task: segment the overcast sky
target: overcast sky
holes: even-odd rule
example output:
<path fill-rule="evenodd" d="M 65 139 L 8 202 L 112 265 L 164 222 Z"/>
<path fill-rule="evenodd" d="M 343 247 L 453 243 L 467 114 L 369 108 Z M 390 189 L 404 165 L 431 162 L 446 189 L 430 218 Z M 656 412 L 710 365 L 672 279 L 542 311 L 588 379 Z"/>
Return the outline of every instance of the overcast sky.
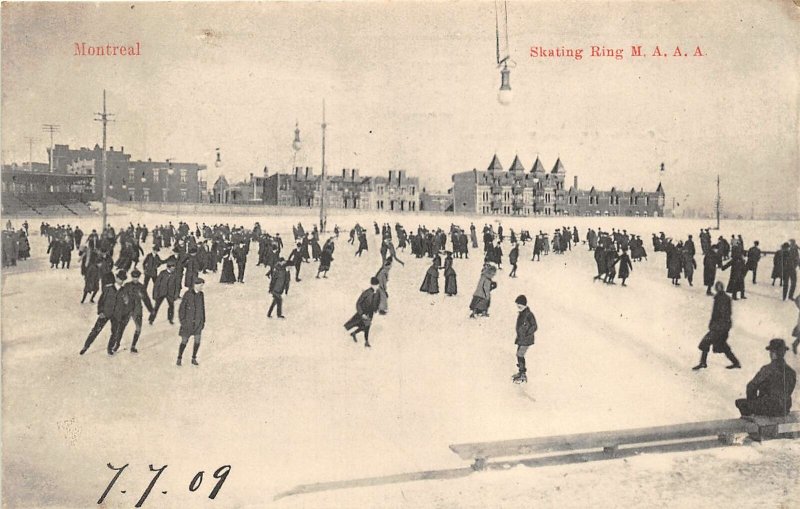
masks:
<path fill-rule="evenodd" d="M 49 136 L 41 131 L 42 122 L 62 125 L 55 142 L 87 147 L 101 142 L 100 124 L 91 120 L 101 107 L 102 89 L 108 89 L 108 105 L 118 121 L 109 126 L 109 145 L 122 146 L 137 159 L 174 159 L 209 164 L 208 181 L 215 180 L 214 147 L 222 147 L 223 170 L 230 182 L 262 169 L 286 171 L 293 162 L 292 140 L 295 121 L 299 121 L 304 146 L 297 163 L 320 169 L 320 126 L 323 97 L 327 102 L 329 171 L 358 167 L 363 174 L 381 174 L 398 167 L 420 176 L 425 186 L 446 191 L 453 172 L 487 167 L 495 151 L 507 169 L 516 153 L 528 169 L 538 154 L 549 170 L 560 155 L 570 181 L 578 174 L 581 187 L 655 189 L 659 181 L 683 206 L 711 208 L 717 171 L 721 174 L 725 209 L 734 212 L 797 210 L 800 191 L 798 138 L 800 55 L 800 10 L 789 1 L 727 1 L 715 3 L 641 2 L 511 3 L 508 8 L 511 54 L 517 65 L 510 76 L 515 98 L 509 107 L 498 104 L 499 71 L 495 67 L 495 2 L 357 4 L 347 3 L 279 4 L 4 4 L 2 20 L 2 146 L 4 162 L 28 160 L 27 136 L 35 136 L 34 160 L 45 161 Z M 74 57 L 76 41 L 93 45 L 141 43 L 141 57 Z M 630 59 L 630 45 L 641 44 L 649 55 L 657 44 L 671 55 L 677 45 L 691 53 L 699 44 L 706 57 Z M 530 58 L 530 46 L 585 48 L 583 60 Z M 590 45 L 625 48 L 624 60 L 587 58 Z"/>

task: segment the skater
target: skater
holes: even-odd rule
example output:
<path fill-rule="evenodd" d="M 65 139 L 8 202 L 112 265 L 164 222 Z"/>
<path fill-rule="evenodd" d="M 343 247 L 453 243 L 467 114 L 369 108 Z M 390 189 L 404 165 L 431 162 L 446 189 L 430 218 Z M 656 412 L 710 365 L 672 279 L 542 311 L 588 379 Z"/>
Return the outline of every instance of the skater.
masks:
<path fill-rule="evenodd" d="M 730 260 L 721 266 L 722 270 L 731 269 L 727 288 L 727 292 L 731 293 L 733 300 L 738 300 L 737 293 L 740 294 L 742 299 L 748 299 L 745 295 L 745 278 L 747 270 L 745 261 L 741 249 L 737 246 L 732 249 Z"/>
<path fill-rule="evenodd" d="M 236 262 L 238 272 L 237 275 L 237 282 L 244 283 L 244 278 L 246 266 L 247 256 L 247 250 L 244 243 L 240 243 L 234 248 L 233 253 L 234 258 Z"/>
<path fill-rule="evenodd" d="M 621 286 L 625 287 L 627 278 L 629 279 L 630 273 L 633 269 L 631 261 L 627 251 L 627 249 L 623 248 L 621 256 L 619 258 L 619 267 L 618 276 L 621 280 Z"/>
<path fill-rule="evenodd" d="M 204 282 L 202 278 L 197 277 L 194 281 L 192 287 L 186 290 L 181 300 L 179 311 L 180 326 L 179 335 L 181 339 L 176 365 L 181 366 L 182 358 L 185 348 L 190 336 L 194 336 L 194 340 L 192 358 L 192 364 L 198 367 L 197 355 L 201 341 L 202 333 L 205 323 L 205 312 L 203 288 Z"/>
<path fill-rule="evenodd" d="M 486 264 L 482 270 L 478 284 L 473 296 L 470 306 L 471 313 L 469 318 L 474 318 L 477 316 L 489 317 L 488 311 L 491 301 L 491 291 L 497 287 L 497 283 L 492 280 L 496 273 L 497 269 L 491 264 Z"/>
<path fill-rule="evenodd" d="M 439 294 L 439 285 L 438 281 L 439 275 L 439 265 L 438 254 L 437 257 L 433 260 L 431 265 L 426 272 L 424 279 L 420 288 L 420 292 L 426 292 L 430 294 Z"/>
<path fill-rule="evenodd" d="M 272 311 L 277 307 L 277 318 L 284 319 L 285 317 L 282 312 L 282 297 L 283 293 L 288 293 L 290 281 L 290 276 L 286 268 L 284 259 L 280 257 L 271 272 L 271 278 L 269 287 L 269 291 L 273 299 L 268 311 L 267 317 L 271 319 Z"/>
<path fill-rule="evenodd" d="M 447 252 L 444 264 L 445 288 L 445 294 L 448 296 L 453 296 L 457 295 L 457 276 L 455 271 L 453 268 L 453 258 L 451 252 Z"/>
<path fill-rule="evenodd" d="M 319 279 L 321 274 L 323 274 L 323 278 L 327 278 L 327 273 L 329 270 L 334 257 L 332 256 L 333 250 L 333 244 L 331 239 L 325 245 L 320 254 L 319 259 L 319 264 L 318 271 L 315 278 Z"/>
<path fill-rule="evenodd" d="M 83 356 L 102 330 L 113 314 L 116 302 L 117 289 L 116 289 L 114 276 L 110 273 L 103 276 L 103 287 L 101 295 L 97 303 L 97 313 L 98 317 L 79 354 Z"/>
<path fill-rule="evenodd" d="M 791 335 L 795 338 L 792 344 L 792 350 L 795 355 L 797 355 L 798 347 L 800 344 L 800 314 L 799 312 L 796 325 L 794 327 Z M 800 294 L 795 299 L 795 304 L 800 312 Z"/>
<path fill-rule="evenodd" d="M 84 278 L 85 284 L 82 298 L 80 302 L 83 304 L 87 295 L 91 293 L 90 302 L 95 303 L 94 299 L 99 289 L 100 277 L 100 261 L 88 263 L 85 271 Z"/>
<path fill-rule="evenodd" d="M 295 268 L 295 281 L 299 282 L 303 281 L 299 278 L 300 271 L 302 264 L 303 260 L 302 247 L 302 243 L 297 243 L 296 248 L 291 252 L 289 257 L 287 261 L 287 265 L 293 265 Z"/>
<path fill-rule="evenodd" d="M 360 257 L 363 251 L 368 250 L 367 239 L 365 231 L 361 231 L 358 236 L 359 245 L 357 251 L 354 255 Z"/>
<path fill-rule="evenodd" d="M 701 351 L 701 358 L 699 364 L 691 369 L 696 370 L 707 368 L 707 360 L 709 349 L 713 347 L 714 353 L 724 353 L 731 363 L 726 369 L 740 369 L 741 365 L 728 344 L 728 338 L 729 332 L 732 326 L 732 302 L 730 297 L 726 294 L 724 284 L 718 280 L 714 286 L 716 292 L 712 312 L 708 333 L 704 336 L 698 347 Z"/>
<path fill-rule="evenodd" d="M 758 264 L 761 258 L 762 253 L 759 247 L 759 241 L 754 241 L 754 245 L 749 249 L 747 253 L 747 257 L 746 270 L 752 272 L 752 284 L 757 284 L 756 281 L 757 274 Z"/>
<path fill-rule="evenodd" d="M 703 261 L 704 269 L 703 274 L 704 284 L 707 288 L 706 295 L 711 296 L 713 295 L 711 290 L 715 282 L 717 269 L 722 264 L 721 259 L 716 246 L 709 246 L 705 253 Z"/>
<path fill-rule="evenodd" d="M 513 241 L 513 246 L 509 254 L 509 264 L 513 267 L 509 274 L 509 278 L 516 278 L 517 263 L 519 256 L 519 247 L 517 243 Z"/>
<path fill-rule="evenodd" d="M 168 260 L 166 269 L 159 274 L 154 284 L 152 295 L 154 303 L 153 310 L 150 315 L 148 321 L 151 326 L 153 324 L 161 305 L 165 299 L 168 305 L 168 319 L 170 324 L 174 324 L 174 304 L 177 299 L 179 292 L 179 288 L 175 266 L 176 262 L 173 260 Z"/>
<path fill-rule="evenodd" d="M 236 277 L 233 268 L 233 263 L 232 244 L 228 243 L 224 251 L 222 259 L 222 268 L 220 278 L 220 283 L 228 284 L 232 284 L 236 282 Z"/>
<path fill-rule="evenodd" d="M 738 399 L 734 402 L 743 417 L 754 415 L 760 416 L 781 417 L 788 415 L 792 405 L 791 396 L 796 384 L 796 372 L 786 364 L 784 357 L 788 349 L 783 339 L 776 338 L 771 340 L 766 348 L 770 353 L 770 363 L 763 366 L 751 381 L 747 384 L 746 393 L 746 399 Z"/>
<path fill-rule="evenodd" d="M 527 305 L 527 299 L 525 295 L 520 295 L 514 300 L 518 310 L 518 315 L 516 323 L 516 338 L 515 343 L 517 347 L 516 355 L 519 372 L 512 377 L 514 383 L 523 383 L 527 382 L 525 355 L 529 347 L 534 344 L 534 335 L 538 328 L 538 326 L 534 315 Z"/>
<path fill-rule="evenodd" d="M 146 290 L 150 281 L 153 281 L 154 285 L 158 272 L 158 268 L 162 261 L 159 257 L 159 248 L 154 245 L 151 253 L 148 253 L 143 262 L 144 276 L 144 283 L 143 285 Z"/>
<path fill-rule="evenodd" d="M 124 282 L 127 278 L 127 273 L 123 270 L 119 270 L 116 277 L 116 283 L 120 289 L 117 292 L 113 311 L 110 318 L 111 322 L 111 335 L 108 343 L 107 350 L 108 355 L 114 355 L 118 348 L 125 329 L 130 319 L 134 304 L 128 290 L 124 290 Z"/>
<path fill-rule="evenodd" d="M 146 307 L 149 313 L 152 313 L 153 309 L 151 300 L 144 285 L 139 280 L 141 272 L 135 268 L 131 273 L 131 281 L 124 286 L 122 291 L 127 291 L 132 298 L 134 306 L 131 316 L 135 326 L 135 331 L 130 350 L 131 353 L 138 353 L 136 346 L 141 333 L 143 320 L 143 313 L 142 304 Z"/>
<path fill-rule="evenodd" d="M 378 309 L 380 296 L 378 294 L 379 282 L 378 278 L 374 277 L 370 281 L 370 288 L 364 290 L 357 300 L 356 307 L 356 313 L 344 324 L 345 330 L 355 329 L 350 334 L 354 342 L 358 342 L 356 334 L 363 331 L 365 339 L 365 348 L 372 347 L 369 343 L 369 333 L 374 313 Z"/>
<path fill-rule="evenodd" d="M 392 264 L 392 258 L 386 258 L 381 268 L 376 275 L 376 277 L 379 281 L 378 295 L 380 296 L 378 311 L 379 315 L 386 315 L 388 312 L 388 290 L 387 292 L 389 275 Z"/>

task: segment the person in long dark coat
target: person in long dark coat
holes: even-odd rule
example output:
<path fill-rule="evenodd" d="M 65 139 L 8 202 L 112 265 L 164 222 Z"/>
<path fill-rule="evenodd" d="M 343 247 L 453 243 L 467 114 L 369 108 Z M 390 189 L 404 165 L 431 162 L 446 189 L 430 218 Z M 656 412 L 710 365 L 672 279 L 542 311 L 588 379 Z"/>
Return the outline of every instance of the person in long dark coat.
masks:
<path fill-rule="evenodd" d="M 438 281 L 439 275 L 439 266 L 438 262 L 435 258 L 433 262 L 426 272 L 424 279 L 420 288 L 420 292 L 426 292 L 430 294 L 439 294 L 439 285 Z"/>
<path fill-rule="evenodd" d="M 759 262 L 762 254 L 759 245 L 759 241 L 754 241 L 754 245 L 749 249 L 747 253 L 747 257 L 746 270 L 752 272 L 752 283 L 756 284 L 757 271 Z"/>
<path fill-rule="evenodd" d="M 220 283 L 228 284 L 232 284 L 236 282 L 236 277 L 234 273 L 233 264 L 233 257 L 232 250 L 230 244 L 225 249 L 223 253 L 222 264 L 222 268 L 220 278 Z"/>
<path fill-rule="evenodd" d="M 513 267 L 509 274 L 509 277 L 516 278 L 517 264 L 519 256 L 519 247 L 515 240 L 513 240 L 512 243 L 513 246 L 509 254 L 509 264 Z M 513 236 L 513 229 L 512 234 Z"/>
<path fill-rule="evenodd" d="M 356 303 L 356 313 L 343 325 L 347 331 L 354 329 L 350 334 L 354 342 L 358 342 L 356 335 L 360 332 L 364 332 L 365 342 L 365 347 L 370 347 L 369 340 L 369 333 L 374 313 L 378 310 L 380 297 L 378 295 L 379 281 L 375 276 L 370 281 L 370 287 L 362 292 Z"/>
<path fill-rule="evenodd" d="M 194 336 L 194 340 L 192 356 L 192 364 L 198 366 L 197 355 L 200 345 L 205 322 L 205 311 L 203 287 L 204 285 L 204 280 L 198 277 L 191 288 L 187 289 L 182 298 L 179 310 L 180 327 L 179 334 L 181 340 L 180 342 L 176 365 L 181 366 L 183 354 L 190 336 Z"/>
<path fill-rule="evenodd" d="M 679 280 L 681 278 L 682 260 L 679 247 L 673 246 L 671 243 L 666 246 L 667 260 L 668 278 L 672 280 L 672 285 L 680 285 Z"/>
<path fill-rule="evenodd" d="M 784 255 L 783 247 L 788 248 L 788 243 L 784 243 L 783 246 L 777 249 L 773 257 L 773 266 L 771 274 L 772 282 L 772 286 L 774 286 L 777 279 L 782 286 L 783 275 L 782 271 L 783 265 L 783 253 Z"/>
<path fill-rule="evenodd" d="M 333 260 L 333 244 L 326 243 L 320 254 L 319 259 L 319 264 L 318 271 L 315 278 L 320 278 L 320 274 L 323 274 L 323 278 L 327 278 L 327 273 L 330 269 L 331 264 Z"/>
<path fill-rule="evenodd" d="M 273 309 L 277 308 L 277 318 L 285 318 L 282 311 L 282 295 L 288 292 L 290 281 L 290 275 L 285 265 L 285 261 L 281 256 L 271 271 L 270 275 L 271 277 L 269 288 L 269 292 L 272 297 L 272 302 L 268 311 L 267 317 L 271 318 Z"/>
<path fill-rule="evenodd" d="M 359 243 L 357 251 L 354 255 L 360 257 L 363 251 L 368 250 L 367 239 L 365 232 L 364 233 L 363 231 L 359 233 L 358 238 Z"/>
<path fill-rule="evenodd" d="M 620 286 L 626 286 L 626 280 L 630 277 L 630 273 L 633 269 L 631 261 L 627 251 L 627 249 L 623 249 L 620 257 L 619 258 L 619 265 L 618 276 L 622 281 Z"/>
<path fill-rule="evenodd" d="M 730 267 L 730 276 L 726 291 L 732 295 L 733 300 L 738 300 L 737 294 L 741 294 L 741 299 L 746 299 L 745 290 L 746 263 L 740 248 L 738 247 L 732 249 L 730 261 L 721 266 L 722 270 L 726 270 Z"/>
<path fill-rule="evenodd" d="M 697 265 L 692 252 L 684 246 L 682 253 L 681 251 L 682 263 L 682 267 L 686 278 L 690 286 L 693 286 L 693 275 Z"/>
<path fill-rule="evenodd" d="M 58 268 L 58 264 L 61 258 L 61 243 L 58 239 L 54 238 L 48 245 L 47 253 L 49 254 L 49 260 L 51 267 L 49 268 Z"/>
<path fill-rule="evenodd" d="M 457 295 L 457 276 L 453 266 L 453 259 L 451 253 L 448 251 L 444 263 L 445 289 L 445 294 L 448 296 L 452 296 Z"/>
<path fill-rule="evenodd" d="M 84 276 L 84 286 L 83 295 L 80 303 L 83 304 L 87 295 L 91 293 L 90 302 L 94 303 L 94 299 L 99 289 L 100 275 L 100 263 L 99 261 L 95 263 L 90 263 L 86 268 Z"/>
<path fill-rule="evenodd" d="M 691 369 L 696 370 L 707 368 L 707 359 L 709 350 L 713 348 L 714 353 L 723 353 L 733 363 L 726 368 L 731 369 L 737 369 L 742 367 L 728 344 L 728 340 L 729 332 L 732 326 L 732 304 L 731 299 L 726 293 L 722 282 L 716 282 L 714 286 L 716 291 L 708 333 L 703 338 L 698 346 L 701 351 L 701 358 L 699 364 Z"/>
<path fill-rule="evenodd" d="M 158 276 L 153 286 L 152 295 L 154 303 L 153 310 L 148 319 L 150 325 L 152 325 L 164 300 L 168 302 L 168 321 L 173 325 L 174 313 L 174 304 L 177 299 L 180 288 L 180 281 L 175 270 L 176 261 L 168 259 L 166 268 Z"/>
<path fill-rule="evenodd" d="M 721 264 L 721 259 L 716 246 L 709 246 L 704 256 L 703 263 L 704 269 L 703 274 L 704 284 L 707 288 L 706 295 L 713 296 L 711 290 L 716 280 L 716 275 L 717 269 Z"/>

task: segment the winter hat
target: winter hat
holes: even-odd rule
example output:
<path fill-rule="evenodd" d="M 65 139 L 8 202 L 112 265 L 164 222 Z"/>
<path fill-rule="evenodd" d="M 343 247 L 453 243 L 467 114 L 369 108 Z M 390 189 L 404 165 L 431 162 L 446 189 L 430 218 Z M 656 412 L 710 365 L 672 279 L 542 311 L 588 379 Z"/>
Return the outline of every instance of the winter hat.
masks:
<path fill-rule="evenodd" d="M 378 278 L 374 277 L 372 277 L 370 281 L 370 284 L 373 285 L 378 285 L 379 283 L 379 282 Z"/>
<path fill-rule="evenodd" d="M 112 273 L 105 273 L 102 278 L 102 282 L 104 286 L 113 284 L 116 282 Z"/>
<path fill-rule="evenodd" d="M 196 277 L 194 280 L 193 284 L 196 285 L 200 284 L 204 284 L 205 283 L 204 279 L 200 278 L 201 277 Z"/>
<path fill-rule="evenodd" d="M 123 281 L 127 279 L 127 272 L 124 270 L 119 270 L 116 275 L 117 279 L 118 279 L 121 281 Z"/>
<path fill-rule="evenodd" d="M 527 299 L 525 295 L 520 295 L 515 299 L 515 303 L 520 305 L 527 306 Z"/>
<path fill-rule="evenodd" d="M 784 340 L 779 338 L 775 338 L 770 340 L 769 344 L 766 348 L 766 350 L 771 351 L 779 352 L 781 354 L 785 353 L 789 349 L 786 345 Z"/>
<path fill-rule="evenodd" d="M 131 277 L 135 279 L 135 278 L 139 278 L 141 276 L 141 272 L 137 269 L 134 269 L 131 273 Z"/>

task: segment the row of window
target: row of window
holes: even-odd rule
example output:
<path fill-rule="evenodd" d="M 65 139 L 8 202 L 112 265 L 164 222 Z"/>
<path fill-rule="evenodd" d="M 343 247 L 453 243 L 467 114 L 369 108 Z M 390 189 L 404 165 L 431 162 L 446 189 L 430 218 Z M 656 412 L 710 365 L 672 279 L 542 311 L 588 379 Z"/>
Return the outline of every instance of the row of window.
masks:
<path fill-rule="evenodd" d="M 150 189 L 146 188 L 142 188 L 142 201 L 149 202 L 151 197 Z M 136 190 L 132 188 L 128 188 L 129 201 L 137 201 Z M 180 189 L 180 201 L 187 201 L 188 195 L 186 189 Z M 168 188 L 163 188 L 161 193 L 162 199 L 161 201 L 168 201 Z"/>
<path fill-rule="evenodd" d="M 152 170 L 152 182 L 158 183 L 161 175 L 163 175 L 165 180 L 168 180 L 170 170 L 166 169 L 154 168 Z M 181 183 L 186 183 L 187 181 L 188 169 L 179 169 L 179 178 Z M 135 182 L 136 176 L 136 168 L 129 168 L 129 173 L 128 178 L 129 182 Z M 142 182 L 146 177 L 146 173 L 143 169 L 141 176 Z"/>
<path fill-rule="evenodd" d="M 384 193 L 384 186 L 377 186 L 377 194 L 379 195 L 383 195 Z M 412 196 L 415 195 L 415 186 L 411 186 L 409 189 Z M 406 187 L 401 187 L 400 189 L 400 193 L 401 195 L 406 194 Z M 397 188 L 389 188 L 393 191 Z"/>
<path fill-rule="evenodd" d="M 395 211 L 416 211 L 416 202 L 412 201 L 407 201 L 403 200 L 399 201 L 391 200 L 388 202 L 389 208 L 388 210 Z M 384 200 L 376 200 L 376 210 L 385 210 L 385 204 Z"/>

